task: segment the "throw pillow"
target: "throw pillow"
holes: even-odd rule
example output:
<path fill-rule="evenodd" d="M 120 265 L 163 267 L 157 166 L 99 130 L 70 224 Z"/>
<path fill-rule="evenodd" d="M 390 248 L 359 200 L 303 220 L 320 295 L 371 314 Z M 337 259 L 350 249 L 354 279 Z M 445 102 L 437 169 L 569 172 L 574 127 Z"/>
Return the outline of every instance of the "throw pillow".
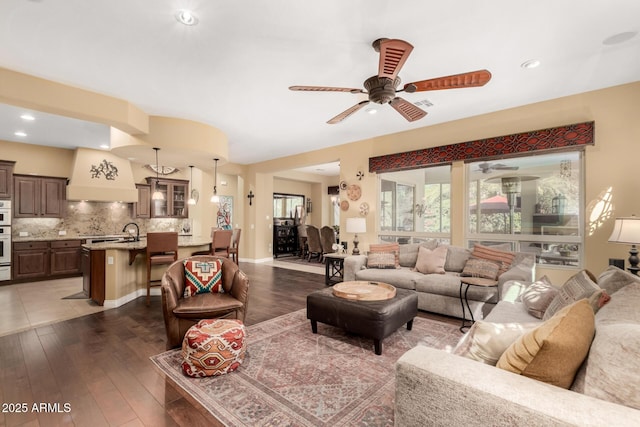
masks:
<path fill-rule="evenodd" d="M 515 323 L 493 323 L 480 320 L 474 323 L 465 336 L 456 347 L 452 353 L 487 364 L 494 366 L 504 352 L 512 343 L 526 332 L 539 325 L 529 323 L 525 324 Z"/>
<path fill-rule="evenodd" d="M 640 283 L 640 277 L 637 276 L 614 266 L 610 266 L 598 276 L 597 281 L 599 287 L 606 290 L 608 295 L 612 295 L 622 288 L 632 283 Z"/>
<path fill-rule="evenodd" d="M 185 286 L 184 297 L 186 298 L 203 293 L 225 293 L 222 284 L 222 261 L 219 259 L 207 262 L 191 260 L 188 259 L 183 262 L 185 275 Z"/>
<path fill-rule="evenodd" d="M 611 299 L 606 290 L 600 289 L 592 294 L 588 299 L 591 306 L 594 311 L 594 313 L 598 313 L 599 309 L 608 303 Z"/>
<path fill-rule="evenodd" d="M 496 366 L 505 370 L 567 389 L 571 386 L 577 371 L 587 355 L 595 332 L 595 318 L 593 310 L 586 299 L 582 299 L 562 309 L 554 316 L 536 328 L 526 333 L 516 340 L 501 356 Z"/>
<path fill-rule="evenodd" d="M 367 268 L 390 269 L 396 269 L 396 256 L 394 252 L 369 252 L 367 259 Z"/>
<path fill-rule="evenodd" d="M 500 267 L 498 263 L 493 261 L 471 257 L 470 257 L 465 264 L 464 268 L 461 274 L 462 276 L 471 277 L 476 277 L 485 278 L 493 280 L 497 279 Z"/>
<path fill-rule="evenodd" d="M 370 245 L 368 254 L 375 253 L 393 253 L 395 258 L 394 259 L 394 268 L 400 268 L 399 257 L 399 243 L 384 243 L 382 244 L 372 244 Z M 384 268 L 389 268 L 387 267 L 381 267 Z"/>
<path fill-rule="evenodd" d="M 471 254 L 472 257 L 498 262 L 500 267 L 498 274 L 498 276 L 507 271 L 510 267 L 513 262 L 515 255 L 513 252 L 504 251 L 496 248 L 482 245 L 476 243 Z"/>
<path fill-rule="evenodd" d="M 447 251 L 447 247 L 445 246 L 438 247 L 432 250 L 426 248 L 421 246 L 419 249 L 418 256 L 415 267 L 415 270 L 424 274 L 429 274 L 433 273 L 438 274 L 444 274 L 445 272 L 444 266 L 446 261 Z"/>
<path fill-rule="evenodd" d="M 548 307 L 558 293 L 558 289 L 554 287 L 546 276 L 544 276 L 527 287 L 521 295 L 520 297 L 528 313 L 537 318 L 542 319 Z"/>
<path fill-rule="evenodd" d="M 445 264 L 445 271 L 450 272 L 455 272 L 459 273 L 462 272 L 468 259 L 469 259 L 471 253 L 468 249 L 454 246 L 447 246 L 448 250 L 447 254 L 447 258 Z"/>
<path fill-rule="evenodd" d="M 549 305 L 543 317 L 543 320 L 547 320 L 562 308 L 568 306 L 574 302 L 584 298 L 588 298 L 595 292 L 600 289 L 593 274 L 586 270 L 582 270 L 567 280 Z"/>

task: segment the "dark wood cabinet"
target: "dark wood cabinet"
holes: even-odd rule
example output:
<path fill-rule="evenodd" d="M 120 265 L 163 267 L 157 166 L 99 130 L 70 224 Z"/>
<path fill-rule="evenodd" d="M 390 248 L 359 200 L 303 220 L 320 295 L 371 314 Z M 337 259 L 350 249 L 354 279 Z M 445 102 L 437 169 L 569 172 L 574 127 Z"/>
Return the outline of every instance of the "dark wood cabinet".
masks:
<path fill-rule="evenodd" d="M 54 241 L 50 242 L 50 275 L 66 275 L 79 274 L 81 271 L 81 240 L 64 240 L 62 241 Z"/>
<path fill-rule="evenodd" d="M 81 273 L 81 262 L 80 258 L 82 241 L 78 239 L 70 239 L 72 240 L 49 241 L 13 242 L 12 264 L 13 280 L 20 280 L 24 279 L 39 280 L 50 278 L 52 276 L 73 276 Z"/>
<path fill-rule="evenodd" d="M 138 202 L 133 204 L 133 211 L 132 216 L 135 218 L 151 218 L 151 186 L 148 184 L 135 184 L 138 191 Z"/>
<path fill-rule="evenodd" d="M 276 258 L 280 255 L 287 254 L 297 254 L 299 251 L 299 244 L 297 234 L 297 227 L 292 225 L 274 225 L 273 246 L 274 257 Z"/>
<path fill-rule="evenodd" d="M 9 161 L 0 160 L 0 199 L 11 199 L 13 190 L 13 170 L 15 162 Z"/>
<path fill-rule="evenodd" d="M 62 217 L 64 212 L 64 203 L 66 199 L 66 178 L 45 177 L 13 174 L 13 178 L 14 196 L 15 200 L 13 212 L 13 216 L 17 218 L 50 217 Z"/>
<path fill-rule="evenodd" d="M 90 250 L 86 248 L 83 248 L 81 257 L 82 261 L 83 283 L 83 291 L 85 295 L 101 306 L 104 305 L 105 295 L 105 260 L 106 250 Z"/>
<path fill-rule="evenodd" d="M 157 179 L 152 177 L 148 177 L 147 181 L 151 187 L 150 189 L 152 194 L 159 190 L 163 195 L 163 200 L 151 200 L 150 204 L 151 208 L 150 214 L 151 218 L 188 218 L 188 207 L 187 203 L 189 195 L 189 181 L 183 180 Z"/>
<path fill-rule="evenodd" d="M 49 271 L 49 246 L 48 242 L 16 242 L 13 244 L 12 265 L 13 279 L 29 279 L 46 278 Z"/>

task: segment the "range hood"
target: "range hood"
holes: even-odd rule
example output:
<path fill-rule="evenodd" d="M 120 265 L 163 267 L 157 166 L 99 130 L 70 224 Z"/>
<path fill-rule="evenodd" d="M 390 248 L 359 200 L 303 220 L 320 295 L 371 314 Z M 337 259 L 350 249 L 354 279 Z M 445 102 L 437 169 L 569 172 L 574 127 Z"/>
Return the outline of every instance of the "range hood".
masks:
<path fill-rule="evenodd" d="M 138 202 L 138 193 L 134 181 L 130 162 L 105 151 L 82 148 L 76 148 L 70 181 L 67 187 L 67 200 L 80 200 L 110 202 L 118 201 L 123 202 Z"/>

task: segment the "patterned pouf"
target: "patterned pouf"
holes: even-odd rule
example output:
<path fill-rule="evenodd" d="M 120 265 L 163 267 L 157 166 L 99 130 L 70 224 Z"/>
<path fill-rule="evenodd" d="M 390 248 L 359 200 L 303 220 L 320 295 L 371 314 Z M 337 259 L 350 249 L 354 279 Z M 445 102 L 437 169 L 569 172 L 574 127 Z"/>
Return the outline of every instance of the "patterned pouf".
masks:
<path fill-rule="evenodd" d="M 242 364 L 246 351 L 244 341 L 246 334 L 242 321 L 234 319 L 203 319 L 189 329 L 184 338 L 182 346 L 182 369 L 184 374 L 193 377 L 218 376 L 235 370 Z"/>

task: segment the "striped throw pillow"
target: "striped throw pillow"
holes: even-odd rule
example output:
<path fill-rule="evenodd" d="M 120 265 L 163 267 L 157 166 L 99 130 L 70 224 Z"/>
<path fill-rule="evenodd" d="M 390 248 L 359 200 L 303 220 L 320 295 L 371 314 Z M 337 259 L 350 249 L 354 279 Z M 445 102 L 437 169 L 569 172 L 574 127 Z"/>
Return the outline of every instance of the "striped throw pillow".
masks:
<path fill-rule="evenodd" d="M 505 251 L 496 249 L 491 247 L 478 244 L 475 244 L 471 256 L 475 258 L 478 258 L 496 262 L 500 265 L 498 275 L 499 276 L 508 270 L 511 266 L 516 255 L 512 252 Z"/>

